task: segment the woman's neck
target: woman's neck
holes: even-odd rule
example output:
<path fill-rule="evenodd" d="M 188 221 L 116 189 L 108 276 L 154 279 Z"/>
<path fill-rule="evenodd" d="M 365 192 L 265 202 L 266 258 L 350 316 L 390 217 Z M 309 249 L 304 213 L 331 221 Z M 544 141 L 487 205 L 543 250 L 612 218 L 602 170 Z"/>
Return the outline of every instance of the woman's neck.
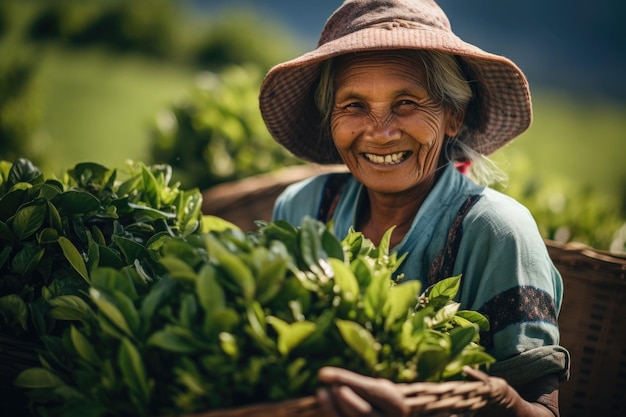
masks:
<path fill-rule="evenodd" d="M 367 189 L 366 197 L 360 202 L 358 211 L 356 228 L 375 244 L 379 245 L 384 234 L 390 227 L 395 227 L 391 237 L 391 247 L 399 243 L 409 231 L 416 215 L 435 183 L 437 179 L 434 175 L 431 180 L 423 182 L 415 187 L 401 193 L 387 194 L 377 192 Z"/>

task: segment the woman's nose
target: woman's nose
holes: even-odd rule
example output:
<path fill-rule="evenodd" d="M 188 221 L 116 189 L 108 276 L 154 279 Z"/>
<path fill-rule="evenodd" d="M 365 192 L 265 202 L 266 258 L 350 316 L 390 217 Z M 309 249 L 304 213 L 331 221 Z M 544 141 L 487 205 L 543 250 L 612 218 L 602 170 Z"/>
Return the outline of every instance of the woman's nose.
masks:
<path fill-rule="evenodd" d="M 373 114 L 367 119 L 365 130 L 365 138 L 369 140 L 378 141 L 385 141 L 398 139 L 402 136 L 396 119 L 393 115 L 394 114 L 386 113 L 384 114 Z"/>

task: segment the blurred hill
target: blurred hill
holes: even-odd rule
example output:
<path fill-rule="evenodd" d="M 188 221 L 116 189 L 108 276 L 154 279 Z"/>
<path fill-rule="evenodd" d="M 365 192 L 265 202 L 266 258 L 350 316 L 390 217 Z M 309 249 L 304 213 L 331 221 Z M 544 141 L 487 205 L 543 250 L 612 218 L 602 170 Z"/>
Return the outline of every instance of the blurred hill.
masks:
<path fill-rule="evenodd" d="M 561 90 L 591 98 L 607 98 L 626 103 L 626 83 L 622 80 L 626 70 L 626 27 L 622 22 L 626 16 L 626 2 L 613 0 L 597 0 L 593 2 L 582 0 L 527 0 L 523 2 L 511 2 L 499 0 L 439 0 L 439 4 L 446 11 L 456 34 L 488 51 L 509 57 L 522 68 L 534 88 Z M 301 37 L 305 50 L 313 47 L 327 17 L 341 4 L 340 0 L 295 1 L 290 0 L 190 0 L 194 8 L 204 11 L 214 11 L 226 8 L 246 8 L 280 21 Z"/>

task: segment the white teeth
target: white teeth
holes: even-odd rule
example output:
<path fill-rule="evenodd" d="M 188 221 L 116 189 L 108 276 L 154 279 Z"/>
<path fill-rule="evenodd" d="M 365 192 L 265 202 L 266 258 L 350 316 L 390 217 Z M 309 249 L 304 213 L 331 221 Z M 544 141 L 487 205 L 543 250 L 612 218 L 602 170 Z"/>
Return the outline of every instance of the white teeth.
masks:
<path fill-rule="evenodd" d="M 390 165 L 398 163 L 403 160 L 406 155 L 406 152 L 401 152 L 397 153 L 383 155 L 379 155 L 368 153 L 363 154 L 365 158 L 374 163 L 381 164 L 390 164 Z"/>

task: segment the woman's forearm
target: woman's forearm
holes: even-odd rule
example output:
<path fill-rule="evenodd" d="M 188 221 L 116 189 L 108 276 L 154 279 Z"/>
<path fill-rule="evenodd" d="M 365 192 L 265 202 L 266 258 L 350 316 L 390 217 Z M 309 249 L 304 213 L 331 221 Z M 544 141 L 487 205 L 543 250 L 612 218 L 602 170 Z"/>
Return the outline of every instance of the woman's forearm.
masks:
<path fill-rule="evenodd" d="M 475 417 L 559 417 L 558 398 L 558 389 L 559 381 L 557 375 L 547 375 L 531 382 L 525 386 L 515 389 L 507 385 L 497 396 L 491 404 L 478 412 Z"/>

